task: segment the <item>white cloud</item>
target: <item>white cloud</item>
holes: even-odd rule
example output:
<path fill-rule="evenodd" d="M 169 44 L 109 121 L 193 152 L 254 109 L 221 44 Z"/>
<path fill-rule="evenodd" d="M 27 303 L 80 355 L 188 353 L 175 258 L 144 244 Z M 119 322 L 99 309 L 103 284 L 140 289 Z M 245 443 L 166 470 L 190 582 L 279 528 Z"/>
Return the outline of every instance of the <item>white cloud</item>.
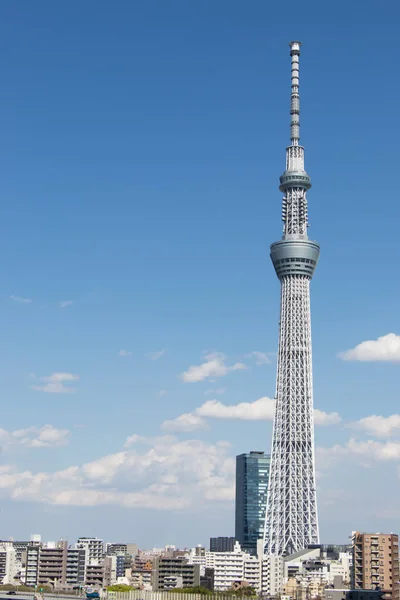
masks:
<path fill-rule="evenodd" d="M 328 448 L 317 447 L 316 452 L 316 463 L 318 469 L 328 469 L 344 459 L 348 461 L 352 458 L 362 465 L 368 467 L 377 462 L 396 461 L 400 461 L 400 441 L 391 441 L 381 442 L 374 440 L 359 440 L 352 437 L 344 446 L 338 445 Z"/>
<path fill-rule="evenodd" d="M 115 454 L 109 455 L 83 465 L 82 470 L 83 474 L 90 480 L 100 481 L 109 484 L 120 467 L 124 465 L 126 458 L 126 452 L 120 452 Z"/>
<path fill-rule="evenodd" d="M 162 423 L 161 427 L 164 431 L 175 432 L 191 432 L 199 429 L 203 429 L 207 427 L 206 421 L 200 416 L 196 414 L 192 413 L 185 413 L 172 420 L 167 420 Z"/>
<path fill-rule="evenodd" d="M 368 416 L 349 424 L 349 427 L 365 431 L 367 433 L 376 437 L 390 437 L 400 432 L 400 414 L 393 414 L 393 415 L 386 417 L 375 415 Z"/>
<path fill-rule="evenodd" d="M 145 441 L 146 438 L 137 434 L 133 434 L 126 439 L 124 446 L 126 448 L 128 448 L 137 443 L 143 441 Z"/>
<path fill-rule="evenodd" d="M 50 504 L 63 505 L 90 506 L 107 504 L 129 507 L 143 507 L 158 510 L 177 510 L 205 503 L 219 501 L 225 502 L 233 500 L 235 460 L 228 454 L 230 447 L 227 443 L 208 444 L 198 440 L 179 441 L 175 437 L 167 435 L 152 439 L 139 436 L 141 447 L 105 456 L 81 466 L 74 465 L 61 471 L 50 473 L 43 472 L 19 471 L 14 466 L 4 465 L 0 468 L 0 490 L 2 494 L 15 500 L 39 502 Z"/>
<path fill-rule="evenodd" d="M 274 417 L 275 405 L 275 400 L 267 397 L 262 397 L 252 402 L 245 402 L 237 404 L 225 404 L 215 399 L 207 401 L 190 413 L 185 413 L 172 420 L 164 421 L 161 426 L 163 430 L 172 432 L 187 431 L 192 431 L 207 427 L 206 418 L 238 420 L 248 421 L 265 420 L 272 421 Z M 314 409 L 314 421 L 316 426 L 327 426 L 337 424 L 341 422 L 341 418 L 338 412 L 328 413 L 318 409 Z"/>
<path fill-rule="evenodd" d="M 259 366 L 268 364 L 272 363 L 269 357 L 269 353 L 258 351 L 252 351 L 252 352 L 246 355 L 246 357 L 250 358 L 254 358 L 256 362 L 256 365 Z"/>
<path fill-rule="evenodd" d="M 124 357 L 131 356 L 132 354 L 132 352 L 124 349 L 120 349 L 118 353 L 119 356 Z"/>
<path fill-rule="evenodd" d="M 164 356 L 166 352 L 166 348 L 165 348 L 158 351 L 148 353 L 147 356 L 153 360 L 157 360 L 163 356 Z"/>
<path fill-rule="evenodd" d="M 199 382 L 211 377 L 219 377 L 224 376 L 233 371 L 242 370 L 247 368 L 245 364 L 238 362 L 230 366 L 226 364 L 226 356 L 221 353 L 213 352 L 205 355 L 205 362 L 199 365 L 190 366 L 187 371 L 183 372 L 179 377 L 185 382 Z"/>
<path fill-rule="evenodd" d="M 68 437 L 70 432 L 65 429 L 58 429 L 49 424 L 44 426 L 37 431 L 37 436 L 32 439 L 31 446 L 34 447 L 46 447 L 63 446 L 68 444 Z"/>
<path fill-rule="evenodd" d="M 167 394 L 167 391 L 164 389 L 160 389 L 158 393 L 159 397 L 161 397 Z"/>
<path fill-rule="evenodd" d="M 342 419 L 337 412 L 327 413 L 319 409 L 314 409 L 314 421 L 315 425 L 319 426 L 323 426 L 334 425 L 340 423 Z"/>
<path fill-rule="evenodd" d="M 71 305 L 72 303 L 72 301 L 70 300 L 59 301 L 59 307 L 61 308 L 65 308 Z"/>
<path fill-rule="evenodd" d="M 339 353 L 339 357 L 344 360 L 355 361 L 363 361 L 368 362 L 377 361 L 400 362 L 400 336 L 393 333 L 388 334 L 380 337 L 376 340 L 369 340 L 362 342 L 352 349 Z"/>
<path fill-rule="evenodd" d="M 22 304 L 28 304 L 32 303 L 32 299 L 14 295 L 12 295 L 11 294 L 10 299 L 17 303 Z"/>
<path fill-rule="evenodd" d="M 3 429 L 0 429 L 0 442 L 3 448 L 7 448 L 16 445 L 35 448 L 36 447 L 47 447 L 64 446 L 68 444 L 70 431 L 66 429 L 58 429 L 49 424 L 47 424 L 39 428 L 34 426 L 23 429 L 12 431 L 7 431 Z"/>
<path fill-rule="evenodd" d="M 69 373 L 59 372 L 53 374 L 49 376 L 38 378 L 44 383 L 37 385 L 31 386 L 31 388 L 37 391 L 41 391 L 49 393 L 72 393 L 76 391 L 74 387 L 69 386 L 68 384 L 74 381 L 78 381 L 80 376 Z"/>
<path fill-rule="evenodd" d="M 390 460 L 396 460 L 400 459 L 400 442 L 380 442 L 373 440 L 359 441 L 351 438 L 347 444 L 347 449 L 351 454 L 360 455 L 364 460 L 369 458 L 375 460 L 381 461 Z"/>
<path fill-rule="evenodd" d="M 245 402 L 233 405 L 228 405 L 216 400 L 211 400 L 206 402 L 196 410 L 196 414 L 202 417 L 206 417 L 220 419 L 257 420 L 273 420 L 275 405 L 275 401 L 267 397 L 262 397 L 252 402 Z"/>
<path fill-rule="evenodd" d="M 273 420 L 275 408 L 275 400 L 267 397 L 262 397 L 254 401 L 228 405 L 216 400 L 211 400 L 206 402 L 195 410 L 196 415 L 203 417 L 222 419 L 253 420 Z M 327 413 L 318 409 L 314 409 L 314 420 L 316 425 L 321 426 L 338 424 L 342 419 L 337 412 Z"/>

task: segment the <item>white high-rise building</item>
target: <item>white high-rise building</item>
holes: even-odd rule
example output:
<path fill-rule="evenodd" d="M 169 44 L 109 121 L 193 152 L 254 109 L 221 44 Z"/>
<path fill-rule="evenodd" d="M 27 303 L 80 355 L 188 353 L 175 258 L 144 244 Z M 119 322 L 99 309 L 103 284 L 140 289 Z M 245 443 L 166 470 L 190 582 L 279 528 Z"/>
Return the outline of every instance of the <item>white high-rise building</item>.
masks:
<path fill-rule="evenodd" d="M 17 575 L 17 570 L 16 551 L 12 544 L 0 544 L 0 583 L 4 585 L 5 584 L 16 584 L 14 579 Z"/>
<path fill-rule="evenodd" d="M 283 557 L 273 556 L 256 557 L 242 550 L 240 545 L 237 541 L 232 552 L 207 552 L 203 555 L 196 555 L 196 549 L 192 549 L 189 555 L 189 562 L 193 564 L 200 564 L 202 569 L 207 568 L 214 568 L 214 589 L 217 591 L 227 591 L 240 584 L 254 588 L 258 593 L 262 593 L 266 595 L 277 595 L 282 587 L 284 567 Z"/>
<path fill-rule="evenodd" d="M 262 559 L 261 568 L 261 579 L 259 592 L 267 596 L 278 596 L 282 591 L 284 572 L 284 563 L 282 557 L 274 555 L 267 555 Z"/>
<path fill-rule="evenodd" d="M 89 564 L 93 561 L 99 561 L 103 558 L 104 550 L 104 543 L 102 539 L 96 538 L 90 538 L 82 537 L 77 540 L 76 548 L 85 549 L 86 551 L 86 564 Z"/>

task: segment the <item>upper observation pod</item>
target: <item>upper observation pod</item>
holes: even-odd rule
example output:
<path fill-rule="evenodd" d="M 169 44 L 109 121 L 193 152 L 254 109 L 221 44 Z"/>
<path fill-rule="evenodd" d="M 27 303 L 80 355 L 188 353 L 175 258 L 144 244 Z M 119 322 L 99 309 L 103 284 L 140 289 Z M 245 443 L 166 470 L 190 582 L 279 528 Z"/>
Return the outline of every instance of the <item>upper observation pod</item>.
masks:
<path fill-rule="evenodd" d="M 300 135 L 300 106 L 299 83 L 299 62 L 301 43 L 297 41 L 289 43 L 291 60 L 291 88 L 290 111 L 291 120 L 290 131 L 290 144 L 286 149 L 286 168 L 280 179 L 280 189 L 284 194 L 282 204 L 283 236 L 282 240 L 271 245 L 271 258 L 279 279 L 292 275 L 301 275 L 311 279 L 317 264 L 319 256 L 319 246 L 317 242 L 310 241 L 307 234 L 308 224 L 308 211 L 307 192 L 311 187 L 311 180 L 304 167 L 305 148 L 299 145 Z"/>

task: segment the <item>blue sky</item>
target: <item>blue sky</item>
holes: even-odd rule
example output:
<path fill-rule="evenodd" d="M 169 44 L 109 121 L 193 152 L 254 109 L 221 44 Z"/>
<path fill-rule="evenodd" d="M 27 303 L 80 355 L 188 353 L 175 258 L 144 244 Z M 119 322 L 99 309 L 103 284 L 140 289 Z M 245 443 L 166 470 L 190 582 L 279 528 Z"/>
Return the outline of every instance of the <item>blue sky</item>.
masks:
<path fill-rule="evenodd" d="M 398 405 L 400 348 L 399 329 L 398 226 L 400 211 L 396 188 L 398 167 L 398 9 L 397 3 L 364 2 L 362 9 L 350 3 L 237 1 L 233 0 L 117 2 L 86 0 L 82 3 L 25 1 L 0 6 L 0 195 L 1 310 L 0 375 L 2 398 L 0 482 L 3 538 L 39 532 L 46 538 L 98 535 L 106 539 L 137 542 L 142 546 L 207 543 L 209 535 L 233 535 L 233 457 L 240 452 L 270 449 L 272 403 L 257 399 L 274 397 L 280 287 L 269 258 L 269 244 L 281 237 L 279 176 L 283 170 L 289 131 L 290 64 L 287 44 L 292 38 L 304 41 L 301 60 L 302 138 L 313 186 L 309 194 L 310 236 L 321 243 L 321 258 L 312 286 L 315 406 L 323 412 L 316 433 L 321 536 L 323 541 L 344 542 L 353 529 L 399 530 L 400 419 Z M 394 333 L 369 347 L 357 345 Z M 393 494 L 369 493 L 382 485 Z M 358 348 L 343 361 L 337 353 Z"/>

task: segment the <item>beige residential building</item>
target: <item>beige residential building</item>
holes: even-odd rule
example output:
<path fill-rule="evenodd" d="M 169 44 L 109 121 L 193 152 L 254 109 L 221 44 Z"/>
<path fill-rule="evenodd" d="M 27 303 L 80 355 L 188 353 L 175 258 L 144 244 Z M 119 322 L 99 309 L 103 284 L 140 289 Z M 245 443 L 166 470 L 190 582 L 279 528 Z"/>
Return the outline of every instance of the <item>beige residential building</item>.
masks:
<path fill-rule="evenodd" d="M 63 541 L 54 543 L 49 542 L 46 547 L 41 547 L 39 553 L 38 576 L 38 585 L 50 585 L 56 587 L 62 587 L 66 585 L 67 563 L 67 542 Z"/>
<path fill-rule="evenodd" d="M 353 548 L 353 560 L 352 587 L 355 589 L 375 589 L 378 587 L 386 593 L 388 597 L 394 600 L 400 600 L 399 579 L 399 558 L 398 535 L 394 534 L 380 534 L 353 532 L 352 536 Z"/>

